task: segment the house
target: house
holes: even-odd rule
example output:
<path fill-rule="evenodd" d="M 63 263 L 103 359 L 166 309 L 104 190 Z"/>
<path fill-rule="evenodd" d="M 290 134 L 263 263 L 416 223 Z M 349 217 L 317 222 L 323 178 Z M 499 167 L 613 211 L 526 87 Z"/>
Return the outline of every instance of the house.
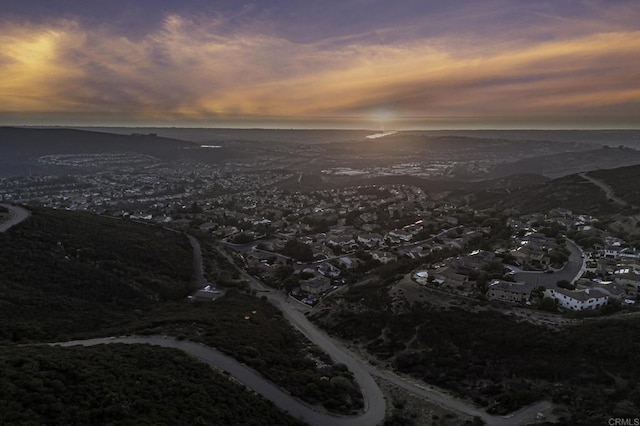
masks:
<path fill-rule="evenodd" d="M 613 278 L 616 284 L 625 285 L 630 285 L 636 288 L 640 287 L 640 274 L 634 271 L 629 268 L 625 268 L 614 271 Z"/>
<path fill-rule="evenodd" d="M 622 260 L 631 260 L 631 261 L 640 259 L 640 251 L 636 250 L 637 249 L 627 247 L 622 249 L 618 252 L 618 258 Z"/>
<path fill-rule="evenodd" d="M 358 264 L 357 260 L 353 257 L 349 256 L 345 256 L 341 257 L 337 260 L 340 265 L 341 266 L 347 269 L 351 269 L 355 268 L 359 265 Z"/>
<path fill-rule="evenodd" d="M 468 281 L 468 277 L 464 275 L 458 274 L 454 268 L 448 266 L 444 266 L 431 272 L 431 274 L 436 280 L 440 280 L 448 285 L 453 287 L 462 285 Z"/>
<path fill-rule="evenodd" d="M 368 234 L 362 234 L 357 237 L 357 241 L 362 244 L 366 245 L 368 247 L 372 247 L 376 245 L 381 243 L 384 239 L 382 235 L 375 233 L 370 233 Z"/>
<path fill-rule="evenodd" d="M 398 256 L 403 257 L 407 257 L 411 259 L 416 259 L 420 258 L 425 257 L 431 253 L 431 249 L 419 246 L 408 249 L 401 249 L 397 251 Z"/>
<path fill-rule="evenodd" d="M 384 264 L 388 263 L 397 259 L 396 256 L 388 252 L 382 251 L 372 251 L 371 254 L 372 258 Z"/>
<path fill-rule="evenodd" d="M 620 300 L 625 299 L 630 297 L 634 299 L 637 294 L 637 290 L 631 287 L 610 281 L 604 281 L 596 279 L 592 281 L 587 279 L 580 279 L 577 283 L 580 288 L 596 289 L 611 298 Z"/>
<path fill-rule="evenodd" d="M 526 264 L 538 267 L 546 267 L 550 264 L 550 259 L 546 252 L 543 250 L 533 247 L 528 244 L 524 244 L 509 253 L 516 258 L 518 262 L 524 265 Z"/>
<path fill-rule="evenodd" d="M 353 237 L 349 236 L 334 236 L 327 239 L 326 242 L 327 245 L 333 247 L 350 248 L 352 244 L 355 244 L 355 241 Z"/>
<path fill-rule="evenodd" d="M 531 292 L 533 289 L 533 285 L 523 282 L 510 282 L 496 279 L 491 282 L 488 287 L 487 296 L 490 300 L 495 300 L 517 304 L 523 304 L 527 302 L 531 296 Z"/>
<path fill-rule="evenodd" d="M 545 296 L 551 297 L 557 300 L 558 306 L 567 309 L 578 311 L 588 309 L 596 309 L 605 305 L 608 301 L 608 296 L 598 289 L 568 290 L 560 288 L 545 290 Z"/>
<path fill-rule="evenodd" d="M 322 276 L 316 276 L 306 280 L 300 281 L 300 289 L 303 293 L 317 295 L 329 290 L 332 286 L 331 285 L 331 281 L 329 278 Z"/>
<path fill-rule="evenodd" d="M 414 272 L 412 276 L 415 282 L 416 281 L 418 284 L 423 285 L 427 285 L 429 277 L 429 272 L 425 270 L 420 270 L 415 272 Z"/>
<path fill-rule="evenodd" d="M 339 269 L 327 262 L 324 262 L 319 265 L 316 267 L 317 272 L 326 277 L 331 278 L 337 278 L 341 273 L 340 269 Z"/>
<path fill-rule="evenodd" d="M 392 239 L 398 239 L 406 242 L 411 240 L 413 238 L 413 234 L 407 231 L 403 230 L 399 229 L 401 230 L 393 230 L 388 233 L 388 236 Z"/>

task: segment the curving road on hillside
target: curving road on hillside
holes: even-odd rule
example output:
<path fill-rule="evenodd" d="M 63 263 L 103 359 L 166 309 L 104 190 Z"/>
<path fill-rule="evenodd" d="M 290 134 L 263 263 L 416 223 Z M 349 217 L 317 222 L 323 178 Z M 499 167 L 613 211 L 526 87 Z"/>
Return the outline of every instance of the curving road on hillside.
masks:
<path fill-rule="evenodd" d="M 63 347 L 80 346 L 90 346 L 119 343 L 126 344 L 145 344 L 178 349 L 206 363 L 212 367 L 228 373 L 237 380 L 293 416 L 315 426 L 338 426 L 342 425 L 355 426 L 370 426 L 378 423 L 369 423 L 374 419 L 366 414 L 359 417 L 348 417 L 336 416 L 316 411 L 311 407 L 296 399 L 283 391 L 277 386 L 263 378 L 259 373 L 215 349 L 202 344 L 158 336 L 136 336 L 132 337 L 114 337 L 53 343 L 50 345 Z"/>
<path fill-rule="evenodd" d="M 7 208 L 10 212 L 12 216 L 10 219 L 0 224 L 0 232 L 5 232 L 12 227 L 20 223 L 28 218 L 30 214 L 29 211 L 21 207 L 8 204 L 0 204 L 0 206 Z"/>
<path fill-rule="evenodd" d="M 353 374 L 360 387 L 365 403 L 365 414 L 357 419 L 367 420 L 363 424 L 374 425 L 381 424 L 385 416 L 385 401 L 382 392 L 372 376 L 380 377 L 416 396 L 424 398 L 444 408 L 464 415 L 481 417 L 488 425 L 506 426 L 534 422 L 538 413 L 548 413 L 552 407 L 552 403 L 545 401 L 541 401 L 506 416 L 494 416 L 468 402 L 416 383 L 415 379 L 406 379 L 394 373 L 379 369 L 362 360 L 355 354 L 340 345 L 309 321 L 305 315 L 297 309 L 297 304 L 290 303 L 285 295 L 276 291 L 271 291 L 254 277 L 239 269 L 242 276 L 250 282 L 252 287 L 266 296 L 270 302 L 279 308 L 292 325 L 302 332 L 306 337 L 329 355 L 337 362 L 345 364 Z M 344 421 L 342 424 L 351 424 Z"/>

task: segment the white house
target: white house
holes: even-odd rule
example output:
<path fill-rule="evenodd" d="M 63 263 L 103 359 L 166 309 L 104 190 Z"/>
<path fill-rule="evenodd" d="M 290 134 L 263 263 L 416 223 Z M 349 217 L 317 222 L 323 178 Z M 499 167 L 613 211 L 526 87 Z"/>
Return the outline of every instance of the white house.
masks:
<path fill-rule="evenodd" d="M 608 296 L 604 293 L 597 289 L 573 290 L 559 289 L 549 289 L 545 291 L 545 295 L 553 298 L 557 300 L 560 307 L 567 309 L 578 311 L 588 309 L 596 309 L 607 304 Z"/>

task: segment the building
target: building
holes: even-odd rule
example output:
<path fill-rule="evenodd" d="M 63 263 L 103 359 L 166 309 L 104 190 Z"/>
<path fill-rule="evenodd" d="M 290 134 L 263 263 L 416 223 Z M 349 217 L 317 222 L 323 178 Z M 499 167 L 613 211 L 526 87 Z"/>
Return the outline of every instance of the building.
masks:
<path fill-rule="evenodd" d="M 372 251 L 371 254 L 372 258 L 384 264 L 388 263 L 397 259 L 396 256 L 388 252 L 382 251 Z"/>
<path fill-rule="evenodd" d="M 393 230 L 388 233 L 389 237 L 393 239 L 398 239 L 406 242 L 411 240 L 413 238 L 413 234 L 407 231 L 401 230 Z"/>
<path fill-rule="evenodd" d="M 615 271 L 613 275 L 613 279 L 617 284 L 624 285 L 629 285 L 635 287 L 636 289 L 640 287 L 640 274 L 634 271 L 629 268 L 624 268 Z"/>
<path fill-rule="evenodd" d="M 372 247 L 383 242 L 384 239 L 382 235 L 375 233 L 370 233 L 368 234 L 362 234 L 357 237 L 358 242 L 367 246 L 368 247 Z"/>
<path fill-rule="evenodd" d="M 301 291 L 307 294 L 311 294 L 316 295 L 323 293 L 331 288 L 331 281 L 329 278 L 322 276 L 317 276 L 300 282 L 300 287 Z"/>
<path fill-rule="evenodd" d="M 350 248 L 355 242 L 354 238 L 350 236 L 334 236 L 329 238 L 328 238 L 326 242 L 327 245 L 333 247 Z"/>
<path fill-rule="evenodd" d="M 550 289 L 545 291 L 545 295 L 556 299 L 559 307 L 576 311 L 588 309 L 596 309 L 605 305 L 608 301 L 608 296 L 601 291 L 596 289 L 574 290 L 559 289 Z"/>
<path fill-rule="evenodd" d="M 510 303 L 523 304 L 527 302 L 531 296 L 531 292 L 533 289 L 533 285 L 523 282 L 511 282 L 495 279 L 490 284 L 487 293 L 487 297 L 491 300 L 496 300 Z"/>

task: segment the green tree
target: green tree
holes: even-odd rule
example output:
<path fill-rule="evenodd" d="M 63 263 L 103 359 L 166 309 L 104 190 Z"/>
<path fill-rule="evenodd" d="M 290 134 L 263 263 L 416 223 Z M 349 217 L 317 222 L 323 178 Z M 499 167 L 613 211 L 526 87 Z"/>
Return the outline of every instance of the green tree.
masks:
<path fill-rule="evenodd" d="M 539 306 L 541 310 L 544 310 L 550 312 L 557 312 L 557 300 L 553 298 L 549 297 L 544 297 L 541 301 Z"/>

